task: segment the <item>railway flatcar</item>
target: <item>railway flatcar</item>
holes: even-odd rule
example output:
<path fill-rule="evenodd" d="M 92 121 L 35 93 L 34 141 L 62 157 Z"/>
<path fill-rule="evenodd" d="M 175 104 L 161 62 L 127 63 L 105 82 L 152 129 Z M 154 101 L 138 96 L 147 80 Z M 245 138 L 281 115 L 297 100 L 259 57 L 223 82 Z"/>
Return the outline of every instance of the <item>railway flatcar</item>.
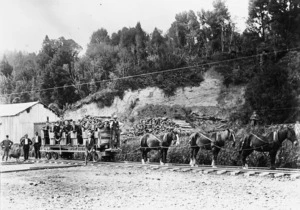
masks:
<path fill-rule="evenodd" d="M 84 157 L 85 153 L 85 149 L 86 147 L 85 143 L 88 137 L 88 132 L 82 129 L 82 139 L 77 137 L 79 137 L 76 132 L 71 131 L 70 134 L 71 141 L 67 144 L 66 132 L 62 132 L 62 135 L 59 141 L 55 140 L 54 132 L 42 130 L 41 133 L 42 141 L 41 150 L 39 151 L 43 152 L 48 160 L 52 159 L 56 160 L 59 158 L 64 158 L 73 159 L 76 153 L 83 154 L 78 156 Z M 120 152 L 120 149 L 112 148 L 112 138 L 110 130 L 100 129 L 97 131 L 93 132 L 94 137 L 96 146 L 96 153 L 94 157 L 96 161 L 100 160 L 109 161 L 114 161 L 116 153 Z M 50 142 L 46 142 L 45 136 L 48 135 L 44 132 L 48 132 Z"/>

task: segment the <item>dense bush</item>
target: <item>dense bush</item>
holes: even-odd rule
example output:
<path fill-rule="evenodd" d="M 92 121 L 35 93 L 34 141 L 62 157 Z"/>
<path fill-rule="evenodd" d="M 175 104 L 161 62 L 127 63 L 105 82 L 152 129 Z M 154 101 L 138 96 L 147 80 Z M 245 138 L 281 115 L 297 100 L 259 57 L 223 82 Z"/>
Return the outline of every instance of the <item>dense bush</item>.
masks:
<path fill-rule="evenodd" d="M 246 89 L 245 95 L 246 105 L 250 105 L 253 110 L 258 110 L 258 114 L 259 114 L 263 123 L 268 124 L 275 124 L 282 123 L 289 119 L 297 110 L 292 108 L 298 105 L 297 98 L 298 94 L 293 82 L 297 82 L 298 78 L 296 77 L 291 78 L 292 74 L 290 69 L 274 63 L 270 61 L 264 65 L 260 71 L 256 74 L 248 85 Z"/>

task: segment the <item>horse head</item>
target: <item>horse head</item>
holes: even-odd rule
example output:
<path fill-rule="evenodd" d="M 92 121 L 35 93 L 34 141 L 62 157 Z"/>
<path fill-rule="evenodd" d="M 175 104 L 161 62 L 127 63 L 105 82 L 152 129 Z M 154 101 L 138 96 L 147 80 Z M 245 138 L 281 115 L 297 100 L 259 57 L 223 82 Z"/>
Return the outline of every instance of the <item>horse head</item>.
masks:
<path fill-rule="evenodd" d="M 287 128 L 287 134 L 286 139 L 290 140 L 293 144 L 294 146 L 298 146 L 299 143 L 297 137 L 296 133 L 293 127 L 289 126 Z"/>
<path fill-rule="evenodd" d="M 170 132 L 169 133 L 173 142 L 173 145 L 179 145 L 180 144 L 180 140 L 179 135 L 180 131 L 174 129 Z"/>
<path fill-rule="evenodd" d="M 229 141 L 233 141 L 232 146 L 235 147 L 236 142 L 235 135 L 234 131 L 231 129 L 227 129 L 228 134 L 227 138 Z"/>

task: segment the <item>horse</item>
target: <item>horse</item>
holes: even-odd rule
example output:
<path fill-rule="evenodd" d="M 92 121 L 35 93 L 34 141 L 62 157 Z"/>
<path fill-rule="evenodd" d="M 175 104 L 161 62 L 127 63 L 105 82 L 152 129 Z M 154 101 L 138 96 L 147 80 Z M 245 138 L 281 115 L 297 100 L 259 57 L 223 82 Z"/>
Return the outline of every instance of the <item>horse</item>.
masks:
<path fill-rule="evenodd" d="M 171 132 L 165 133 L 166 134 L 160 136 L 159 138 L 152 134 L 148 133 L 142 136 L 140 140 L 140 144 L 141 148 L 140 149 L 142 153 L 142 164 L 145 164 L 145 160 L 148 164 L 149 163 L 148 154 L 151 150 L 159 150 L 160 152 L 160 164 L 164 166 L 166 162 L 168 149 L 171 145 L 174 140 L 177 140 L 173 144 L 179 145 L 180 142 L 178 133 L 174 131 L 169 131 Z"/>
<path fill-rule="evenodd" d="M 190 139 L 189 137 L 190 151 L 190 164 L 192 167 L 196 166 L 196 158 L 197 154 L 200 149 L 211 150 L 213 155 L 212 162 L 212 167 L 216 168 L 217 157 L 220 150 L 225 144 L 226 141 L 233 141 L 233 148 L 235 145 L 235 135 L 233 130 L 231 129 L 227 129 L 223 131 L 214 132 L 212 133 L 208 136 L 198 132 L 191 134 Z"/>
<path fill-rule="evenodd" d="M 295 131 L 294 129 L 288 126 L 288 127 L 280 129 L 279 131 L 272 132 L 265 136 L 256 135 L 252 133 L 244 138 L 241 145 L 240 144 L 239 156 L 241 157 L 242 161 L 242 165 L 243 169 L 247 169 L 248 167 L 247 162 L 246 164 L 246 159 L 254 150 L 260 152 L 269 152 L 271 167 L 270 166 L 271 171 L 276 169 L 275 164 L 276 155 L 279 149 L 282 145 L 282 142 L 287 139 L 290 140 L 296 147 L 298 144 L 298 140 L 296 136 Z"/>

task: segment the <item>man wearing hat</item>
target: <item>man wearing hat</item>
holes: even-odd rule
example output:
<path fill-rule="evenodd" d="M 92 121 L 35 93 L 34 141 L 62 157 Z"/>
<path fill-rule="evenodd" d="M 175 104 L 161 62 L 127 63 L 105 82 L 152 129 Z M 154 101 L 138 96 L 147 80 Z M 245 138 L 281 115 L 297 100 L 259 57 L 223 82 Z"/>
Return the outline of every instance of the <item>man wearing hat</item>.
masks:
<path fill-rule="evenodd" d="M 36 132 L 34 137 L 33 139 L 34 143 L 35 159 L 41 159 L 40 146 L 41 148 L 41 136 L 38 135 L 38 132 Z"/>
<path fill-rule="evenodd" d="M 256 126 L 258 124 L 259 118 L 259 117 L 256 111 L 254 111 L 250 118 L 250 125 L 252 126 Z"/>
<path fill-rule="evenodd" d="M 49 122 L 47 121 L 45 126 L 44 126 L 42 130 L 43 130 L 45 142 L 45 144 L 50 144 L 49 131 L 50 129 Z"/>
<path fill-rule="evenodd" d="M 55 141 L 59 142 L 61 137 L 61 129 L 59 123 L 59 122 L 58 120 L 55 124 L 53 129 Z"/>
<path fill-rule="evenodd" d="M 91 153 L 93 161 L 93 162 L 97 162 L 95 160 L 95 155 L 96 147 L 94 135 L 93 131 L 89 130 L 88 131 L 88 137 L 85 143 L 86 148 L 85 149 L 85 163 L 87 166 L 88 157 Z"/>
<path fill-rule="evenodd" d="M 77 134 L 78 144 L 83 144 L 82 131 L 82 129 L 78 120 L 77 122 L 74 121 L 72 122 L 74 122 L 73 125 L 73 132 L 76 132 Z"/>
<path fill-rule="evenodd" d="M 114 147 L 118 148 L 120 143 L 120 124 L 118 120 L 117 121 L 117 117 L 115 114 L 113 117 L 113 120 L 110 125 L 111 133 L 112 143 L 112 147 Z"/>
<path fill-rule="evenodd" d="M 62 132 L 65 132 L 66 137 L 66 141 L 68 145 L 71 144 L 71 133 L 72 127 L 69 122 L 70 121 L 66 120 L 62 130 L 64 131 Z"/>
<path fill-rule="evenodd" d="M 24 161 L 27 160 L 28 160 L 30 145 L 32 145 L 32 143 L 31 139 L 28 138 L 28 134 L 25 134 L 24 138 L 21 139 L 21 145 L 23 146 L 24 154 Z"/>

